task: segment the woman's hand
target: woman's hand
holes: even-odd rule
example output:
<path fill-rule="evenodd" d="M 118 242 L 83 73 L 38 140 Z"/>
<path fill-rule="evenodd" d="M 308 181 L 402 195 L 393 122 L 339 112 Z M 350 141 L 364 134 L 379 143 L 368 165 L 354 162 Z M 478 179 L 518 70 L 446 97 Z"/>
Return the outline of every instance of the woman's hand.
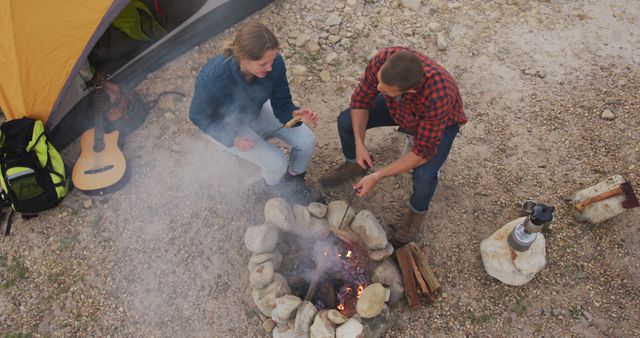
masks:
<path fill-rule="evenodd" d="M 301 121 L 315 128 L 317 124 L 318 119 L 318 115 L 316 112 L 306 108 L 302 108 L 291 113 L 294 117 L 299 116 L 301 117 Z"/>
<path fill-rule="evenodd" d="M 255 141 L 250 138 L 246 137 L 239 136 L 234 138 L 233 145 L 239 150 L 243 152 L 252 149 L 255 145 Z"/>
<path fill-rule="evenodd" d="M 353 187 L 356 191 L 356 195 L 360 197 L 364 197 L 365 196 L 374 190 L 381 178 L 378 172 L 373 173 L 365 176 L 353 185 Z"/>

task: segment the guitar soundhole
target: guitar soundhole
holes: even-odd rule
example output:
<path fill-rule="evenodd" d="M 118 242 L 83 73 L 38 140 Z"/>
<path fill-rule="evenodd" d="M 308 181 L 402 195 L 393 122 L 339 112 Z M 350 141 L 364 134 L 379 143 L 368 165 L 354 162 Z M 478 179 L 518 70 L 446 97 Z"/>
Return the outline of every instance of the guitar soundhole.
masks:
<path fill-rule="evenodd" d="M 85 174 L 95 174 L 107 171 L 113 168 L 115 166 L 113 165 L 108 165 L 106 166 L 97 168 L 84 171 Z"/>

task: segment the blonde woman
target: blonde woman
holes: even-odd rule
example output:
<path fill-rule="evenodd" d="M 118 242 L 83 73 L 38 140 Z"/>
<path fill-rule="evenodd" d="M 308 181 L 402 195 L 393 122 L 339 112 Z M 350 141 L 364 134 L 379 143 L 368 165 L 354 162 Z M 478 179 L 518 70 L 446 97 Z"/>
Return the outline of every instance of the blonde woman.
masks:
<path fill-rule="evenodd" d="M 296 107 L 293 103 L 286 75 L 285 65 L 282 57 L 279 53 L 279 42 L 273 33 L 264 25 L 258 22 L 252 22 L 240 28 L 237 32 L 231 45 L 225 49 L 223 54 L 210 59 L 198 75 L 189 114 L 192 122 L 210 136 L 226 150 L 259 166 L 266 184 L 288 196 L 293 192 L 303 193 L 308 197 L 312 195 L 311 199 L 317 199 L 320 195 L 314 192 L 304 179 L 307 167 L 315 149 L 316 141 L 314 134 L 306 124 L 315 126 L 318 119 L 317 113 L 309 109 Z M 275 137 L 292 146 L 288 157 L 277 147 L 265 139 L 271 137 Z M 302 122 L 292 128 L 279 128 L 295 116 L 299 116 Z"/>

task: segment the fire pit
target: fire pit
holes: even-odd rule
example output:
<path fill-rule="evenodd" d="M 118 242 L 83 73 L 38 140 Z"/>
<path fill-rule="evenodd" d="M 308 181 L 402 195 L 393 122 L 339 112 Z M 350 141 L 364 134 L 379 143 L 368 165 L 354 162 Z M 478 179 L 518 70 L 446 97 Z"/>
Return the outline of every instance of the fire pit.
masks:
<path fill-rule="evenodd" d="M 257 226 L 250 226 L 245 233 L 245 246 L 253 253 L 248 264 L 253 300 L 264 320 L 263 326 L 276 337 L 300 335 L 354 337 L 363 334 L 367 337 L 379 337 L 390 325 L 388 305 L 394 305 L 403 295 L 402 277 L 395 263 L 390 258 L 394 248 L 388 243 L 384 229 L 369 210 L 361 210 L 358 214 L 343 201 L 335 201 L 328 204 L 312 203 L 308 206 L 292 205 L 282 198 L 273 198 L 265 204 L 265 223 Z M 342 229 L 338 226 L 346 212 Z"/>

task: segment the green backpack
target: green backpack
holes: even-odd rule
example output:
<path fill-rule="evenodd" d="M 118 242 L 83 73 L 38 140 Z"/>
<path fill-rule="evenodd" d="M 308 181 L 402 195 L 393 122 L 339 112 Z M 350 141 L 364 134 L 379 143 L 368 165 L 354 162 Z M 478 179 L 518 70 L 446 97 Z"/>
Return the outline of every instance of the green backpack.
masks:
<path fill-rule="evenodd" d="M 22 213 L 24 217 L 33 217 L 39 212 L 57 206 L 67 193 L 69 185 L 63 161 L 59 153 L 47 139 L 42 121 L 24 117 L 3 123 L 0 127 L 0 180 L 4 200 L 10 205 L 12 209 L 3 234 L 8 235 L 10 231 L 11 217 L 14 211 Z"/>

